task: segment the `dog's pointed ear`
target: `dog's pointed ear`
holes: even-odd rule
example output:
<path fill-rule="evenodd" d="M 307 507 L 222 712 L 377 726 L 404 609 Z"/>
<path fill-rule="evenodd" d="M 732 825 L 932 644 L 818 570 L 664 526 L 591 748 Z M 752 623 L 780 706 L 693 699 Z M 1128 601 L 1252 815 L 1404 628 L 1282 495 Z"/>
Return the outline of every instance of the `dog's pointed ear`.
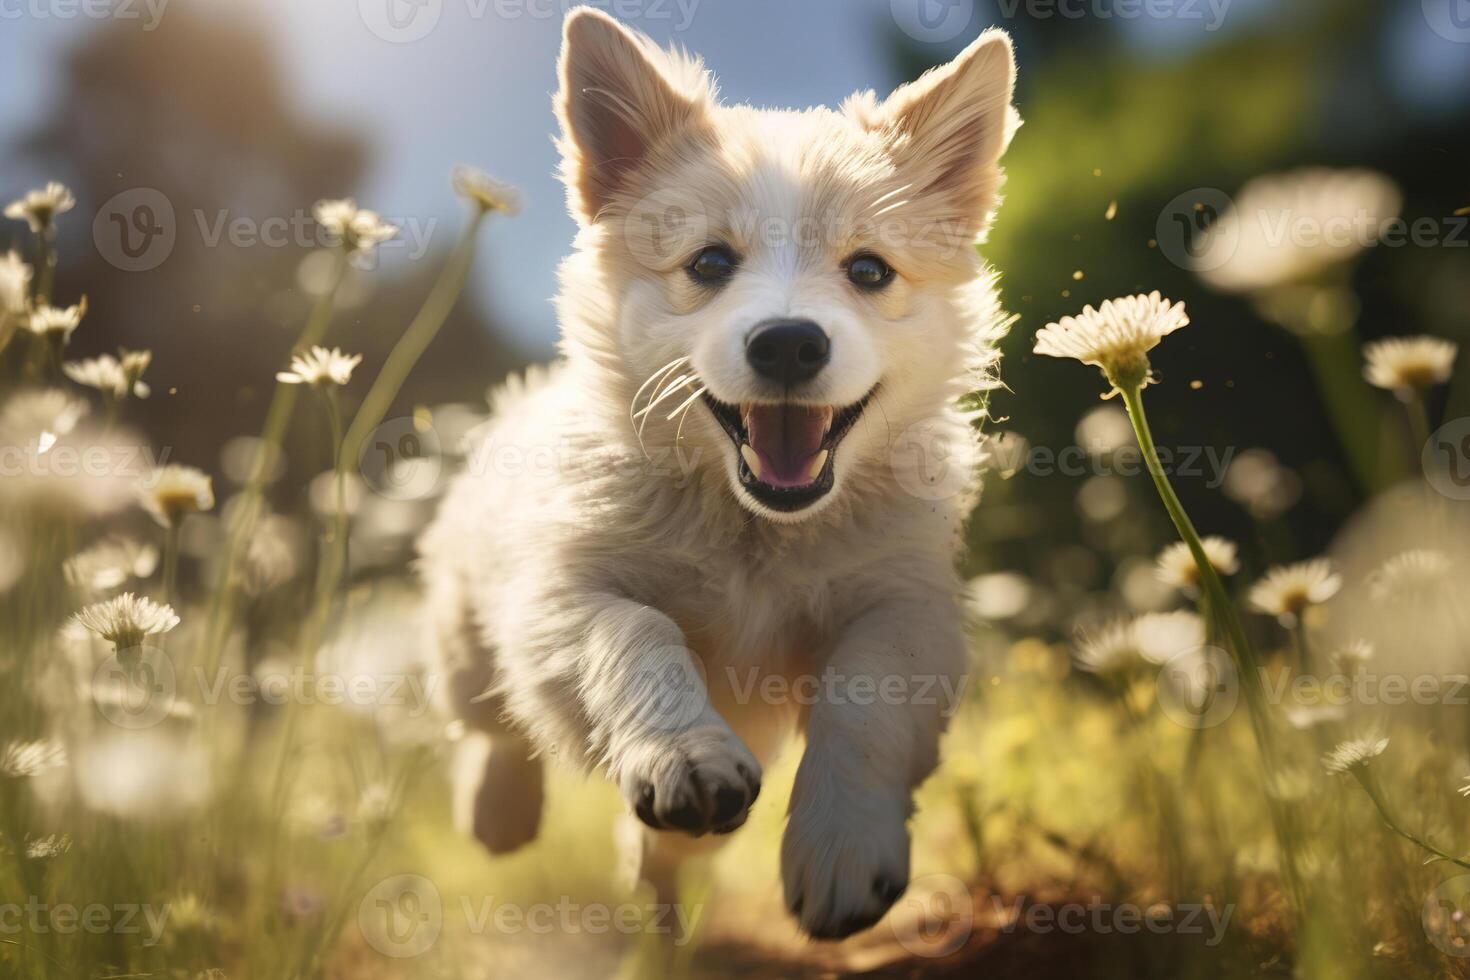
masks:
<path fill-rule="evenodd" d="M 560 90 L 554 102 L 562 131 L 563 172 L 574 217 L 591 224 L 654 147 L 699 120 L 711 99 L 708 79 L 698 62 L 662 51 L 647 38 L 625 28 L 608 15 L 591 7 L 579 7 L 567 16 L 559 65 Z"/>
<path fill-rule="evenodd" d="M 1002 179 L 999 161 L 1021 120 L 1012 106 L 1016 70 L 1011 42 L 1004 30 L 988 29 L 950 62 L 932 69 L 913 82 L 899 86 L 868 118 L 869 125 L 886 131 L 891 137 L 895 159 L 913 182 L 917 193 L 945 194 L 966 218 L 983 225 L 993 210 Z"/>

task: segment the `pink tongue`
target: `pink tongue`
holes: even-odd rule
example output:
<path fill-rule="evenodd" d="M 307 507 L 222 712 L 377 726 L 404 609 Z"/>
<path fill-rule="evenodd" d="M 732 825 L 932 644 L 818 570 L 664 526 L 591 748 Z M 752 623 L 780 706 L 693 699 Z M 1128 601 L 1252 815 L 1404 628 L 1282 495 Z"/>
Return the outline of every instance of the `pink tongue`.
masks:
<path fill-rule="evenodd" d="M 745 419 L 749 443 L 761 462 L 760 480 L 768 485 L 781 488 L 804 486 L 812 482 L 808 475 L 811 463 L 820 450 L 830 417 L 830 410 L 796 405 L 755 405 L 746 410 Z"/>

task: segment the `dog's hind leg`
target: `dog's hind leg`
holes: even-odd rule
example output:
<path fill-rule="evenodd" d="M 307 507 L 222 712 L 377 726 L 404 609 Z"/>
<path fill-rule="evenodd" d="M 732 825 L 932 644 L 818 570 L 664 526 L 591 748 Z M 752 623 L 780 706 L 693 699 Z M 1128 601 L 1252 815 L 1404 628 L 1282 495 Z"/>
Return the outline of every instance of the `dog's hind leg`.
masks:
<path fill-rule="evenodd" d="M 434 620 L 432 633 L 445 683 L 440 686 L 449 713 L 463 721 L 467 729 L 455 752 L 452 768 L 454 821 L 458 828 L 479 840 L 492 853 L 502 855 L 535 840 L 544 798 L 542 762 L 534 756 L 529 743 L 505 725 L 503 700 L 494 693 L 494 654 L 484 643 L 451 575 L 443 574 L 428 582 L 428 607 Z"/>
<path fill-rule="evenodd" d="M 466 734 L 457 747 L 454 763 L 454 814 L 456 826 L 464 832 L 470 833 L 493 854 L 509 853 L 534 840 L 538 830 L 544 798 L 542 762 L 532 756 L 529 744 L 519 737 L 507 734 L 495 735 L 473 731 Z"/>

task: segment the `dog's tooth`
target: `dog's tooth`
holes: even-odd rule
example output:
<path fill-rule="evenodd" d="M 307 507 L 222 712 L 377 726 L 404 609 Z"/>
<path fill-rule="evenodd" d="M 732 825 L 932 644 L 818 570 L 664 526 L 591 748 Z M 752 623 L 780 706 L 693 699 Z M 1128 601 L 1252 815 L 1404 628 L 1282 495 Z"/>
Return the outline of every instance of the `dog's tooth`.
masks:
<path fill-rule="evenodd" d="M 818 478 L 826 465 L 830 452 L 829 450 L 823 449 L 813 458 L 807 472 L 806 479 L 810 482 L 815 482 Z"/>
<path fill-rule="evenodd" d="M 759 458 L 757 454 L 749 444 L 742 444 L 740 448 L 741 455 L 752 474 L 757 479 L 761 479 L 761 468 Z"/>

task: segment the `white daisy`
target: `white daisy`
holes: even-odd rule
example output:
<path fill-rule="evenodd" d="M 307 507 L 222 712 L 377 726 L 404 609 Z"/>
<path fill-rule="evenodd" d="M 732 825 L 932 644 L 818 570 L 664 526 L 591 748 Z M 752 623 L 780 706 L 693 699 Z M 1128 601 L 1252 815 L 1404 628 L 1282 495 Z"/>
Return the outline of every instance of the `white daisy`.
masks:
<path fill-rule="evenodd" d="M 67 758 L 64 746 L 56 742 L 44 739 L 35 741 L 12 741 L 0 750 L 0 776 L 15 778 L 29 778 L 66 765 Z"/>
<path fill-rule="evenodd" d="M 1114 675 L 1123 673 L 1146 662 L 1139 646 L 1132 622 L 1120 621 L 1105 627 L 1096 633 L 1082 637 L 1073 654 L 1080 670 L 1101 675 Z"/>
<path fill-rule="evenodd" d="M 53 224 L 55 217 L 72 209 L 76 202 L 71 192 L 62 183 L 51 181 L 43 188 L 30 191 L 21 198 L 9 203 L 4 210 L 5 217 L 16 220 L 25 220 L 33 233 L 42 234 L 49 232 Z"/>
<path fill-rule="evenodd" d="M 1332 653 L 1331 658 L 1340 671 L 1351 673 L 1364 666 L 1374 656 L 1374 646 L 1364 639 L 1355 639 Z"/>
<path fill-rule="evenodd" d="M 315 345 L 307 352 L 293 356 L 289 370 L 277 373 L 276 378 L 280 383 L 295 384 L 308 384 L 318 387 L 347 384 L 353 370 L 362 360 L 361 355 L 346 355 L 336 348 L 329 349 Z"/>
<path fill-rule="evenodd" d="M 1365 737 L 1342 742 L 1322 757 L 1323 766 L 1330 774 L 1339 774 L 1366 768 L 1371 760 L 1381 755 L 1389 743 L 1389 738 L 1370 735 Z"/>
<path fill-rule="evenodd" d="M 52 834 L 44 837 L 34 838 L 28 841 L 26 847 L 26 856 L 33 860 L 43 860 L 58 856 L 69 851 L 72 845 L 72 839 L 64 834 Z"/>
<path fill-rule="evenodd" d="M 1232 207 L 1213 226 L 1199 262 L 1201 279 L 1221 292 L 1250 293 L 1312 281 L 1327 270 L 1350 259 L 1377 242 L 1385 226 L 1398 215 L 1403 197 L 1392 180 L 1373 171 L 1312 168 L 1285 174 L 1263 176 L 1250 181 L 1236 195 Z"/>
<path fill-rule="evenodd" d="M 1134 643 L 1142 657 L 1152 664 L 1165 664 L 1179 654 L 1202 647 L 1206 641 L 1204 621 L 1195 613 L 1186 610 L 1161 613 L 1147 613 L 1136 618 L 1132 625 Z"/>
<path fill-rule="evenodd" d="M 1451 580 L 1452 561 L 1445 553 L 1430 549 L 1412 549 L 1395 555 L 1387 561 L 1369 577 L 1370 593 L 1375 601 L 1408 601 L 1438 594 Z"/>
<path fill-rule="evenodd" d="M 6 342 L 13 331 L 28 317 L 30 288 L 32 268 L 22 261 L 18 253 L 12 250 L 0 256 L 0 348 Z"/>
<path fill-rule="evenodd" d="M 40 337 L 58 338 L 63 342 L 69 341 L 72 334 L 78 327 L 87 310 L 87 303 L 84 297 L 78 304 L 65 308 L 61 308 L 47 305 L 38 307 L 31 312 L 24 322 L 25 327 L 32 333 Z"/>
<path fill-rule="evenodd" d="M 55 441 L 56 437 L 70 434 L 90 410 L 86 402 L 75 398 L 58 389 L 47 388 L 21 392 L 11 397 L 0 411 L 0 432 L 7 441 L 27 445 L 35 440 L 42 451 Z"/>
<path fill-rule="evenodd" d="M 1401 393 L 1421 392 L 1450 380 L 1459 347 L 1453 342 L 1430 336 L 1414 336 L 1379 340 L 1364 347 L 1365 364 L 1364 375 L 1369 382 L 1377 387 Z"/>
<path fill-rule="evenodd" d="M 1181 541 L 1171 544 L 1162 550 L 1155 561 L 1158 578 L 1166 584 L 1181 589 L 1197 589 L 1200 583 L 1199 569 L 1187 543 Z M 1207 536 L 1201 539 L 1201 544 L 1210 564 L 1221 577 L 1231 575 L 1239 570 L 1236 544 L 1220 536 Z"/>
<path fill-rule="evenodd" d="M 175 527 L 190 513 L 207 511 L 215 505 L 211 477 L 194 467 L 170 464 L 153 473 L 140 487 L 140 497 L 143 508 L 163 527 Z"/>
<path fill-rule="evenodd" d="M 181 622 L 171 606 L 126 592 L 112 599 L 91 605 L 74 614 L 73 621 L 78 625 L 112 643 L 120 651 L 133 649 L 141 645 L 146 636 L 167 633 Z"/>
<path fill-rule="evenodd" d="M 109 355 L 63 363 L 63 372 L 75 383 L 96 389 L 111 398 L 120 399 L 131 395 L 138 398 L 147 398 L 152 389 L 140 379 L 151 358 L 151 351 L 121 351 L 121 359 Z"/>
<path fill-rule="evenodd" d="M 1324 558 L 1271 569 L 1265 577 L 1252 586 L 1249 597 L 1254 608 L 1261 612 L 1293 620 L 1309 606 L 1325 603 L 1338 592 L 1342 584 L 1341 576 L 1333 572 L 1330 562 Z"/>
<path fill-rule="evenodd" d="M 130 579 L 147 579 L 157 567 L 159 553 L 154 546 L 140 543 L 131 538 L 114 535 L 105 538 L 80 552 L 67 561 L 64 568 L 67 579 L 74 587 L 95 593 L 102 593 L 121 586 Z"/>
<path fill-rule="evenodd" d="M 356 256 L 368 254 L 379 244 L 392 238 L 398 233 L 398 228 L 386 222 L 374 211 L 359 208 L 352 199 L 321 200 L 314 206 L 314 216 L 323 229 L 335 243 L 342 245 L 349 254 Z"/>
<path fill-rule="evenodd" d="M 1151 380 L 1147 352 L 1155 347 L 1163 337 L 1187 325 L 1189 320 L 1182 303 L 1172 304 L 1156 291 L 1147 296 L 1139 295 L 1104 301 L 1097 310 L 1088 305 L 1077 317 L 1066 317 L 1041 329 L 1036 336 L 1035 353 L 1054 357 L 1071 358 L 1100 367 L 1115 387 L 1145 385 Z"/>
<path fill-rule="evenodd" d="M 522 193 L 514 186 L 498 180 L 481 170 L 465 165 L 458 165 L 453 169 L 451 180 L 454 191 L 486 211 L 496 211 L 512 217 L 519 213 L 523 205 Z"/>

